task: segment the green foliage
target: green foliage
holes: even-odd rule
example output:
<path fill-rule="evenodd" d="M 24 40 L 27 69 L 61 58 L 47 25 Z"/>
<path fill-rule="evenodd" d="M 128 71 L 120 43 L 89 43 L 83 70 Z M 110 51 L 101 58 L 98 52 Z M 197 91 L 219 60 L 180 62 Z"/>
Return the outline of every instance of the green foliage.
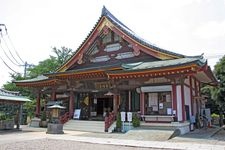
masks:
<path fill-rule="evenodd" d="M 134 114 L 132 120 L 133 127 L 139 127 L 140 125 L 140 120 L 137 115 L 138 114 Z"/>
<path fill-rule="evenodd" d="M 44 110 L 41 114 L 41 121 L 46 121 L 46 112 Z"/>
<path fill-rule="evenodd" d="M 1 112 L 0 113 L 0 120 L 6 120 L 6 116 L 5 113 Z"/>
<path fill-rule="evenodd" d="M 53 51 L 56 55 L 56 57 L 54 58 L 56 58 L 59 65 L 61 65 L 67 61 L 72 55 L 73 54 L 72 49 L 64 47 L 63 45 L 61 48 L 62 49 L 59 49 L 55 47 L 53 47 Z"/>
<path fill-rule="evenodd" d="M 51 56 L 50 54 L 50 58 L 46 59 L 42 61 L 40 61 L 38 65 L 32 68 L 30 68 L 28 69 L 30 78 L 33 78 L 46 73 L 50 73 L 55 72 L 57 68 L 58 68 L 64 63 L 71 57 L 73 53 L 72 54 L 72 49 L 64 47 L 61 47 L 61 49 L 57 49 L 56 47 L 53 47 L 53 51 L 56 56 Z"/>
<path fill-rule="evenodd" d="M 0 120 L 10 120 L 14 117 L 13 116 L 8 114 L 8 116 L 6 113 L 0 112 Z"/>
<path fill-rule="evenodd" d="M 19 91 L 21 95 L 29 97 L 32 101 L 31 102 L 27 102 L 25 103 L 23 108 L 25 109 L 28 114 L 28 116 L 32 117 L 34 116 L 36 101 L 36 94 L 35 96 L 32 90 L 31 92 L 31 88 L 18 87 L 13 81 L 15 81 L 27 79 L 34 78 L 40 75 L 47 73 L 51 73 L 53 72 L 64 63 L 72 56 L 72 49 L 64 47 L 61 47 L 61 49 L 58 49 L 55 47 L 52 49 L 56 56 L 50 56 L 49 58 L 39 62 L 39 64 L 31 68 L 26 69 L 28 70 L 27 76 L 29 76 L 25 78 L 20 74 L 11 74 L 12 81 L 8 82 L 2 86 L 7 90 L 10 91 Z"/>
<path fill-rule="evenodd" d="M 30 68 L 28 69 L 29 73 L 29 76 L 32 78 L 36 77 L 43 74 L 48 73 L 54 72 L 59 65 L 59 63 L 58 63 L 56 58 L 52 56 L 49 56 L 51 57 L 45 60 L 41 61 L 40 61 L 38 65 L 32 68 Z"/>
<path fill-rule="evenodd" d="M 215 113 L 214 113 L 210 115 L 212 116 L 210 117 L 215 118 L 219 118 L 219 115 Z"/>
<path fill-rule="evenodd" d="M 122 126 L 121 115 L 119 111 L 117 114 L 116 126 L 117 128 L 121 128 Z"/>
<path fill-rule="evenodd" d="M 31 102 L 27 102 L 24 104 L 24 108 L 27 113 L 27 114 L 30 118 L 34 117 L 35 110 L 36 104 L 36 100 L 32 100 Z"/>
<path fill-rule="evenodd" d="M 32 94 L 30 93 L 32 93 L 30 89 L 24 87 L 20 87 L 16 86 L 16 84 L 12 82 L 16 80 L 17 80 L 17 81 L 26 79 L 20 75 L 22 74 L 11 74 L 12 81 L 11 82 L 7 82 L 7 83 L 3 85 L 4 89 L 10 91 L 16 91 L 20 92 L 20 94 L 24 96 L 31 97 Z"/>
<path fill-rule="evenodd" d="M 214 72 L 216 76 L 219 81 L 219 86 L 213 89 L 212 92 L 212 97 L 214 98 L 221 108 L 222 109 L 224 109 L 225 105 L 225 56 L 222 56 L 224 57 L 220 59 L 215 66 Z"/>
<path fill-rule="evenodd" d="M 202 95 L 203 95 L 207 96 L 207 100 L 206 105 L 207 108 L 210 108 L 212 113 L 219 113 L 219 107 L 217 102 L 213 99 L 212 92 L 215 87 L 214 87 L 207 85 L 201 88 L 201 90 Z"/>

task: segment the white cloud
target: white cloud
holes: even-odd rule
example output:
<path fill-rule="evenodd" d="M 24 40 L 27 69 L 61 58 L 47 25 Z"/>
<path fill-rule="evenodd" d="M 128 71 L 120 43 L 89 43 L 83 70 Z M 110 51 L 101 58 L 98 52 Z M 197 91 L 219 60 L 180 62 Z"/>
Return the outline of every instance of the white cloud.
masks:
<path fill-rule="evenodd" d="M 210 39 L 211 38 L 217 38 L 225 36 L 225 21 L 219 22 L 213 21 L 211 21 L 207 23 L 202 26 L 197 28 L 194 33 L 194 35 L 200 38 Z"/>

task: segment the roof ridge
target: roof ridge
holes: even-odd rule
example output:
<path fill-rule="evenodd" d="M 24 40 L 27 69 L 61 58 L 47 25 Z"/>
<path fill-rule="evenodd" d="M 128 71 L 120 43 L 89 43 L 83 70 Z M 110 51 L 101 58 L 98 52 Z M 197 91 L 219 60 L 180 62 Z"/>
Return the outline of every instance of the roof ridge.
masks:
<path fill-rule="evenodd" d="M 111 13 L 105 6 L 103 6 L 102 11 L 101 17 L 102 16 L 104 16 L 109 17 L 115 21 L 122 25 L 126 28 L 132 32 L 134 32 L 124 24 Z"/>

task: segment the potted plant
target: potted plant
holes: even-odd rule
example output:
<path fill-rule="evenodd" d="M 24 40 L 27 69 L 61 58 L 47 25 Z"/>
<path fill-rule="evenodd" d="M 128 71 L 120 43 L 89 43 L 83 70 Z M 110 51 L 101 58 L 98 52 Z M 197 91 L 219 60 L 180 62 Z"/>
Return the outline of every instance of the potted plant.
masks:
<path fill-rule="evenodd" d="M 46 113 L 46 112 L 43 111 L 41 114 L 41 119 L 40 126 L 43 127 L 47 127 Z"/>
<path fill-rule="evenodd" d="M 120 111 L 117 115 L 116 126 L 116 130 L 117 132 L 121 132 L 122 123 L 121 118 L 121 116 Z"/>
<path fill-rule="evenodd" d="M 138 114 L 134 114 L 132 120 L 133 127 L 139 127 L 140 125 L 140 120 L 137 115 Z"/>

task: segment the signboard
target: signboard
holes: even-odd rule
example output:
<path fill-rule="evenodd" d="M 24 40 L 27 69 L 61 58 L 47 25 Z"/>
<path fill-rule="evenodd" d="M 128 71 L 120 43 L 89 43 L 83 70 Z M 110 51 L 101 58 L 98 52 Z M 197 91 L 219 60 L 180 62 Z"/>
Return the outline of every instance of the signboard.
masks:
<path fill-rule="evenodd" d="M 75 109 L 74 113 L 74 117 L 72 118 L 76 119 L 79 119 L 80 117 L 81 109 Z"/>
<path fill-rule="evenodd" d="M 124 123 L 125 119 L 125 112 L 121 112 L 121 121 L 123 121 Z"/>
<path fill-rule="evenodd" d="M 166 85 L 162 86 L 149 86 L 141 87 L 141 92 L 159 92 L 172 91 L 172 86 L 170 85 Z"/>
<path fill-rule="evenodd" d="M 130 123 L 132 120 L 132 112 L 127 112 L 127 119 Z"/>

